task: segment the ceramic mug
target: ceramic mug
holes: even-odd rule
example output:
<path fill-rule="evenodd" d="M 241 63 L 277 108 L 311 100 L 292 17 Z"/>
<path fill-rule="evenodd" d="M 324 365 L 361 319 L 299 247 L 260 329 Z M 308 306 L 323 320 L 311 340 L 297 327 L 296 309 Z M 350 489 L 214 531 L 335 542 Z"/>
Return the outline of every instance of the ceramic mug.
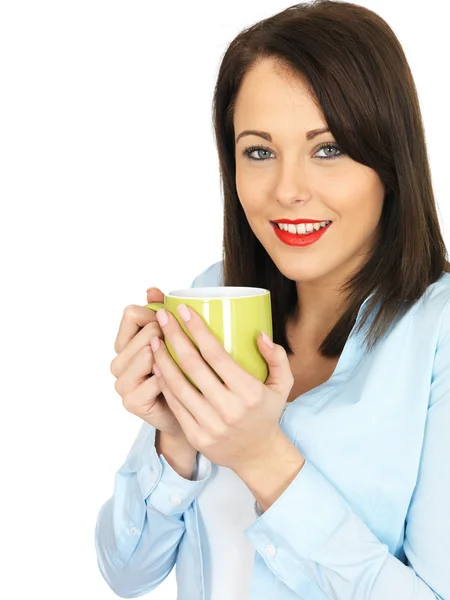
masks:
<path fill-rule="evenodd" d="M 223 286 L 215 287 L 198 287 L 178 290 L 168 293 L 165 297 L 164 303 L 151 303 L 144 306 L 149 309 L 155 311 L 163 308 L 173 314 L 185 332 L 197 348 L 197 344 L 187 330 L 176 309 L 177 305 L 183 303 L 196 311 L 203 319 L 208 327 L 235 361 L 245 370 L 264 383 L 268 375 L 268 366 L 258 349 L 257 339 L 263 330 L 272 339 L 273 333 L 270 291 L 266 289 L 253 287 Z M 178 359 L 169 342 L 165 340 L 167 348 L 172 357 L 190 382 L 198 389 L 195 383 L 181 367 Z"/>

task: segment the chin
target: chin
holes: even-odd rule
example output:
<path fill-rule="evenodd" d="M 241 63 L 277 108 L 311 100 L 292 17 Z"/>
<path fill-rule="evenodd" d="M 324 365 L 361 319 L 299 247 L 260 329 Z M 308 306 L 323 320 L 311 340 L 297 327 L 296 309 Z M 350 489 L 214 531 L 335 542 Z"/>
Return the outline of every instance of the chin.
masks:
<path fill-rule="evenodd" d="M 320 279 L 327 274 L 322 270 L 311 268 L 299 268 L 298 264 L 287 265 L 285 261 L 277 262 L 274 261 L 275 264 L 284 277 L 290 280 L 297 282 L 312 282 Z"/>

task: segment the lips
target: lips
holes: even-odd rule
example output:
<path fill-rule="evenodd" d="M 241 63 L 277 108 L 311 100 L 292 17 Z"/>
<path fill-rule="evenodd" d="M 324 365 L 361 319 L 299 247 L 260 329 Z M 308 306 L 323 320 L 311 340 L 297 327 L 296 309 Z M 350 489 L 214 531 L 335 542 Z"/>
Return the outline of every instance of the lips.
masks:
<path fill-rule="evenodd" d="M 294 234 L 279 228 L 273 221 L 272 223 L 272 227 L 275 233 L 280 240 L 287 245 L 297 247 L 301 247 L 308 246 L 320 240 L 323 235 L 328 231 L 332 224 L 332 223 L 316 231 L 310 233 L 304 234 Z"/>

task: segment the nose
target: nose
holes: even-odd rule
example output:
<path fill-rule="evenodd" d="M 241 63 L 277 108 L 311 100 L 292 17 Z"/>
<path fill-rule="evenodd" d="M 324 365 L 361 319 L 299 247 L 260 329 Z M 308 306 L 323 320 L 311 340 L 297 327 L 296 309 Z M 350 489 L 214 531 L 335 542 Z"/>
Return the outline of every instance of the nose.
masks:
<path fill-rule="evenodd" d="M 307 203 L 311 198 L 311 189 L 306 166 L 299 159 L 281 162 L 277 180 L 275 186 L 274 194 L 277 201 L 280 205 L 288 207 L 292 205 Z"/>

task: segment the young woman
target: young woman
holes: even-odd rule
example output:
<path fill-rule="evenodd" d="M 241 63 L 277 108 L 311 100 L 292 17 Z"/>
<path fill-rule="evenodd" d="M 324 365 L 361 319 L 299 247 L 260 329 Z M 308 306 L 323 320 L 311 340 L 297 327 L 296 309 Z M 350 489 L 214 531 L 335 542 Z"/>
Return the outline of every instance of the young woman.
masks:
<path fill-rule="evenodd" d="M 176 565 L 179 600 L 276 600 L 450 599 L 450 293 L 450 267 L 438 220 L 419 105 L 411 72 L 397 38 L 383 19 L 361 6 L 328 0 L 294 6 L 241 32 L 230 44 L 222 60 L 214 98 L 214 120 L 224 197 L 223 261 L 209 267 L 195 279 L 193 286 L 236 285 L 263 287 L 271 291 L 275 345 L 258 338 L 258 346 L 269 366 L 269 379 L 263 384 L 242 370 L 223 349 L 194 311 L 186 312 L 186 326 L 200 347 L 199 353 L 171 314 L 135 306 L 127 307 L 117 336 L 112 371 L 126 408 L 144 420 L 136 442 L 116 476 L 113 496 L 100 508 L 96 530 L 98 565 L 107 583 L 121 597 L 135 597 L 155 589 Z M 162 339 L 167 339 L 202 391 L 192 387 L 169 355 Z M 151 290 L 147 301 L 161 300 L 162 292 Z"/>

